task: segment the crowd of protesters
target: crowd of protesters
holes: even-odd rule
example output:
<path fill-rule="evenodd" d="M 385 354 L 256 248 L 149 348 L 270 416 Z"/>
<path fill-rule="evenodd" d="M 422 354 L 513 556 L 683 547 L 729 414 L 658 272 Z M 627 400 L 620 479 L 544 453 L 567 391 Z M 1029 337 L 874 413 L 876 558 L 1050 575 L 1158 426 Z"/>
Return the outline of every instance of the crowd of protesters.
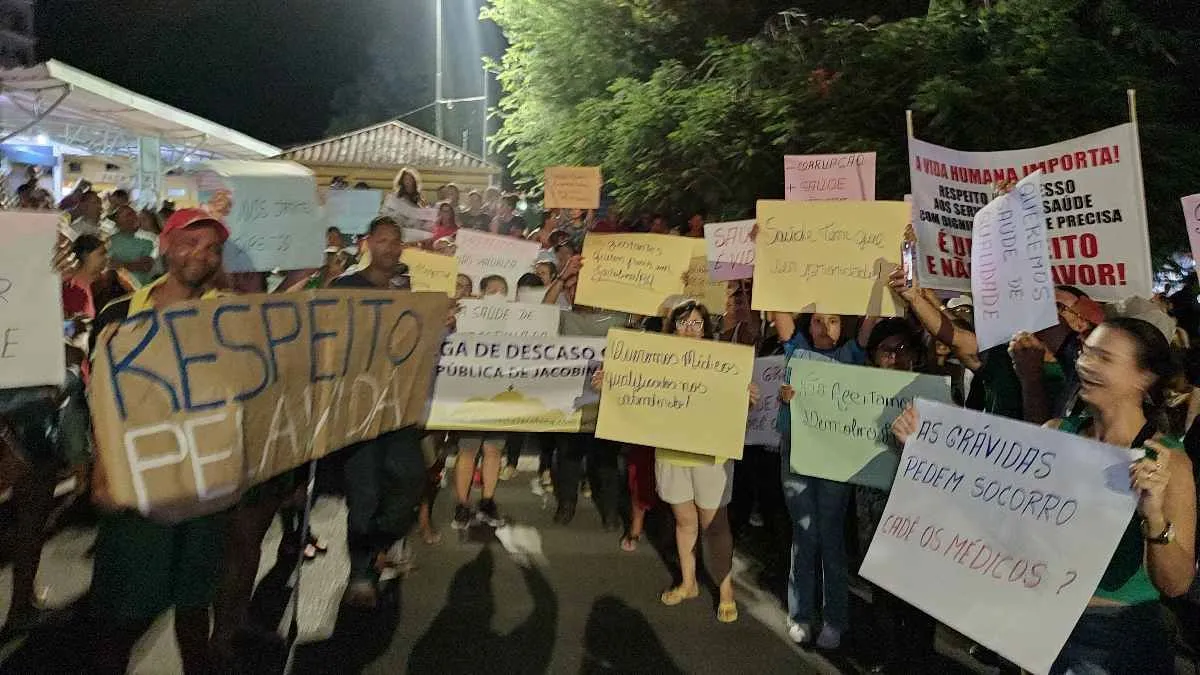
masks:
<path fill-rule="evenodd" d="M 36 579 L 41 549 L 56 517 L 55 486 L 70 475 L 76 497 L 95 492 L 84 388 L 89 375 L 88 352 L 99 331 L 135 311 L 234 292 L 298 291 L 317 288 L 406 290 L 410 284 L 400 256 L 407 245 L 453 254 L 455 233 L 464 228 L 537 241 L 543 250 L 518 284 L 517 299 L 558 306 L 562 335 L 603 336 L 614 326 L 753 346 L 758 355 L 814 359 L 947 376 L 958 405 L 1119 445 L 1154 449 L 1158 457 L 1129 468 L 1140 504 L 1102 581 L 1055 666 L 1057 672 L 1172 673 L 1175 649 L 1197 648 L 1200 594 L 1195 587 L 1195 467 L 1200 456 L 1199 398 L 1190 395 L 1200 373 L 1200 318 L 1195 277 L 1173 295 L 1105 305 L 1066 285 L 1055 290 L 1059 324 L 982 352 L 976 346 L 970 297 L 939 295 L 914 284 L 899 268 L 891 277 L 891 289 L 910 310 L 907 319 L 753 312 L 750 281 L 729 282 L 725 307 L 710 307 L 688 298 L 668 298 L 658 316 L 633 316 L 574 303 L 584 239 L 591 233 L 643 232 L 703 238 L 704 211 L 682 214 L 676 228 L 660 213 L 633 216 L 577 210 L 532 214 L 520 197 L 491 189 L 462 196 L 454 184 L 438 188 L 432 221 L 417 171 L 404 169 L 365 234 L 353 241 L 331 227 L 321 269 L 291 271 L 273 283 L 268 274 L 230 275 L 220 269 L 227 226 L 203 209 L 136 210 L 121 189 L 103 197 L 83 183 L 58 206 L 66 214 L 56 264 L 62 273 L 69 374 L 64 387 L 0 391 L 0 493 L 9 493 L 13 595 L 3 635 L 16 635 L 39 622 Z M 366 611 L 378 606 L 381 578 L 411 565 L 413 540 L 436 546 L 442 539 L 432 512 L 448 456 L 454 455 L 452 528 L 505 527 L 507 520 L 496 500 L 498 482 L 515 476 L 523 449 L 539 456 L 533 488 L 556 498 L 552 522 L 567 527 L 575 517 L 581 493 L 593 495 L 603 524 L 621 550 L 635 552 L 644 534 L 647 513 L 659 508 L 673 520 L 681 583 L 660 591 L 662 604 L 679 605 L 699 596 L 698 558 L 717 586 L 719 622 L 739 619 L 732 577 L 735 542 L 755 535 L 778 548 L 786 581 L 787 635 L 800 646 L 835 652 L 852 632 L 872 635 L 874 672 L 931 672 L 936 622 L 881 588 L 873 588 L 869 625 L 853 625 L 849 589 L 887 501 L 885 492 L 792 473 L 788 403 L 795 392 L 791 381 L 769 395 L 778 394 L 781 447 L 747 447 L 742 461 L 618 444 L 586 433 L 434 432 L 408 426 L 335 453 L 349 514 L 345 546 L 351 562 L 343 603 Z M 92 672 L 124 673 L 134 643 L 164 610 L 175 608 L 175 634 L 186 673 L 219 672 L 232 656 L 233 637 L 245 627 L 264 536 L 277 514 L 285 525 L 279 556 L 317 557 L 329 545 L 301 527 L 309 470 L 305 466 L 257 486 L 232 510 L 168 525 L 96 505 L 100 513 L 88 612 L 95 621 L 90 661 Z M 508 293 L 503 277 L 459 277 L 455 299 Z M 919 422 L 910 409 L 894 424 L 897 450 Z M 23 208 L 47 207 L 44 195 L 21 193 Z M 979 647 L 972 652 L 985 664 L 1001 660 Z M 426 232 L 420 241 L 405 241 L 407 228 Z"/>

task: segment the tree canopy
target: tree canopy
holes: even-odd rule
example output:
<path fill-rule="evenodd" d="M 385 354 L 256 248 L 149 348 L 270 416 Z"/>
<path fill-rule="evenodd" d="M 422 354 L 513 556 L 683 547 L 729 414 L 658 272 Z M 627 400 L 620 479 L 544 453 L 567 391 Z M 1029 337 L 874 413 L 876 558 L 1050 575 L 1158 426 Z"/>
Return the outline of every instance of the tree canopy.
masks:
<path fill-rule="evenodd" d="M 808 3 L 808 13 L 764 0 L 493 0 L 484 15 L 499 24 L 512 46 L 497 66 L 504 93 L 499 109 L 504 124 L 498 139 L 509 156 L 514 179 L 521 185 L 536 186 L 546 165 L 601 164 L 609 192 L 623 211 L 642 209 L 673 211 L 700 206 L 728 218 L 751 213 L 756 199 L 783 196 L 782 155 L 874 150 L 879 153 L 878 195 L 898 200 L 909 188 L 904 110 L 913 109 L 917 137 L 964 150 L 998 150 L 1040 145 L 1088 133 L 1128 120 L 1125 89 L 1136 88 L 1152 243 L 1160 257 L 1186 246 L 1178 197 L 1200 190 L 1200 119 L 1194 113 L 1200 103 L 1200 18 L 1189 0 L 1166 0 L 1147 10 L 1134 0 L 995 0 L 977 3 L 949 0 L 927 3 L 896 2 Z"/>

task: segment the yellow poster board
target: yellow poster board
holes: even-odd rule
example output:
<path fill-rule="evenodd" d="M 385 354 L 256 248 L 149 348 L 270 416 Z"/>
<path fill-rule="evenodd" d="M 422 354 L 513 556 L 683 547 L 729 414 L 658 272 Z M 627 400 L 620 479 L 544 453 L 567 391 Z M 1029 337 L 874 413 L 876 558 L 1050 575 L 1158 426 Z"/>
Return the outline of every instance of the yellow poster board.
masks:
<path fill-rule="evenodd" d="M 602 180 L 600 167 L 555 166 L 545 168 L 544 179 L 545 185 L 544 206 L 548 209 L 560 208 L 575 209 L 599 209 Z"/>
<path fill-rule="evenodd" d="M 877 316 L 894 316 L 902 314 L 902 306 L 887 284 L 889 274 L 899 264 L 905 229 L 909 221 L 910 206 L 904 202 L 804 201 L 762 201 L 757 202 L 756 259 L 752 308 L 758 310 Z"/>
<path fill-rule="evenodd" d="M 684 293 L 687 297 L 698 301 L 705 305 L 711 314 L 723 314 L 725 310 L 728 284 L 724 281 L 711 281 L 710 276 L 710 266 L 707 257 L 707 242 L 703 239 L 690 239 L 694 244 L 692 255 L 686 275 Z"/>
<path fill-rule="evenodd" d="M 575 300 L 576 304 L 649 316 L 657 315 L 662 304 L 669 296 L 683 294 L 685 276 L 695 247 L 693 240 L 668 235 L 650 234 L 588 234 L 585 239 L 582 255 L 583 266 L 580 273 Z"/>
<path fill-rule="evenodd" d="M 740 459 L 743 451 L 749 403 L 748 389 L 753 374 L 754 352 L 752 347 L 692 338 L 612 328 L 608 333 L 604 364 L 604 373 L 596 433 L 598 438 L 717 457 Z"/>
<path fill-rule="evenodd" d="M 415 248 L 405 248 L 400 261 L 408 266 L 412 291 L 434 291 L 443 292 L 453 298 L 455 294 L 458 265 L 456 257 L 429 252 Z"/>

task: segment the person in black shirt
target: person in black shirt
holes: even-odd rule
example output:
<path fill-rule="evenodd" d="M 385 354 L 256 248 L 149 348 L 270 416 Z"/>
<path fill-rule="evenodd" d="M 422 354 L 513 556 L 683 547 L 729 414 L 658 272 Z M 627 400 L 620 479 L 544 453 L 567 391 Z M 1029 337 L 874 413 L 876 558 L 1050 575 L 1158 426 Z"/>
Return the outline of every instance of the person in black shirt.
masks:
<path fill-rule="evenodd" d="M 390 548 L 410 531 L 415 523 L 424 485 L 425 467 L 420 444 L 420 432 L 414 425 L 386 433 L 372 440 L 360 442 L 342 451 L 345 455 L 344 476 L 348 514 L 347 543 L 351 566 L 343 602 L 355 607 L 370 609 L 377 607 L 380 567 Z M 379 216 L 370 223 L 366 243 L 371 259 L 369 267 L 333 280 L 330 287 L 336 289 L 392 289 L 403 247 L 401 226 L 391 216 Z"/>

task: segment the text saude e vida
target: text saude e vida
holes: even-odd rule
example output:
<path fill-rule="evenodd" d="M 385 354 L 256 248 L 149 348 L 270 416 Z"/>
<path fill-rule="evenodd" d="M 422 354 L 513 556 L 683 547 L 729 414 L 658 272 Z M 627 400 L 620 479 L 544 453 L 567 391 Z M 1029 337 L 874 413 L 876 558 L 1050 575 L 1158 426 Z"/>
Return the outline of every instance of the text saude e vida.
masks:
<path fill-rule="evenodd" d="M 914 440 L 933 446 L 940 444 L 965 457 L 988 462 L 995 467 L 1016 477 L 1038 481 L 1049 477 L 1054 469 L 1055 452 L 994 435 L 986 424 L 980 428 L 934 420 L 922 420 L 918 430 L 907 446 L 909 451 L 895 480 L 908 480 L 930 489 L 939 490 L 996 507 L 1000 517 L 1012 517 L 1057 528 L 1066 526 L 1076 516 L 1079 506 L 1077 498 L 1040 489 L 1032 485 L 980 473 L 959 493 L 967 476 L 953 467 L 939 464 L 914 453 Z M 935 523 L 922 522 L 920 516 L 908 517 L 892 513 L 880 524 L 879 536 L 890 536 L 918 546 L 932 554 L 938 554 L 975 573 L 1022 588 L 1036 589 L 1053 579 L 1055 594 L 1061 593 L 1077 576 L 1075 570 L 1053 570 L 1047 560 L 1033 559 L 968 533 L 950 532 Z"/>
<path fill-rule="evenodd" d="M 607 355 L 607 361 L 637 365 L 681 368 L 702 374 L 695 378 L 676 375 L 650 376 L 634 369 L 626 372 L 615 372 L 613 368 L 606 373 L 604 387 L 618 396 L 622 406 L 650 408 L 669 410 L 683 410 L 691 405 L 693 395 L 705 396 L 709 391 L 709 387 L 704 381 L 703 373 L 734 377 L 739 376 L 741 370 L 737 365 L 691 349 L 679 351 L 627 347 L 623 340 L 617 339 L 612 346 L 613 351 Z"/>
<path fill-rule="evenodd" d="M 1126 220 L 1119 205 L 1098 205 L 1094 194 L 1081 192 L 1075 179 L 1048 180 L 1042 183 L 1042 201 L 1051 259 L 1065 262 L 1051 267 L 1054 284 L 1115 286 L 1128 284 L 1125 263 L 1089 263 L 1100 256 L 1099 238 L 1092 232 L 1056 234 L 1057 230 L 1120 224 Z M 924 271 L 931 275 L 965 279 L 970 278 L 970 270 L 973 218 L 991 199 L 990 192 L 939 184 L 931 209 L 918 208 L 917 221 L 939 226 L 936 252 L 923 252 Z M 1120 163 L 1120 146 L 1108 145 L 1068 153 L 1021 167 L 982 168 L 951 165 L 926 157 L 916 157 L 914 168 L 917 172 L 958 184 L 989 186 L 999 181 L 1014 182 L 1039 170 L 1048 175 L 1114 165 Z"/>

